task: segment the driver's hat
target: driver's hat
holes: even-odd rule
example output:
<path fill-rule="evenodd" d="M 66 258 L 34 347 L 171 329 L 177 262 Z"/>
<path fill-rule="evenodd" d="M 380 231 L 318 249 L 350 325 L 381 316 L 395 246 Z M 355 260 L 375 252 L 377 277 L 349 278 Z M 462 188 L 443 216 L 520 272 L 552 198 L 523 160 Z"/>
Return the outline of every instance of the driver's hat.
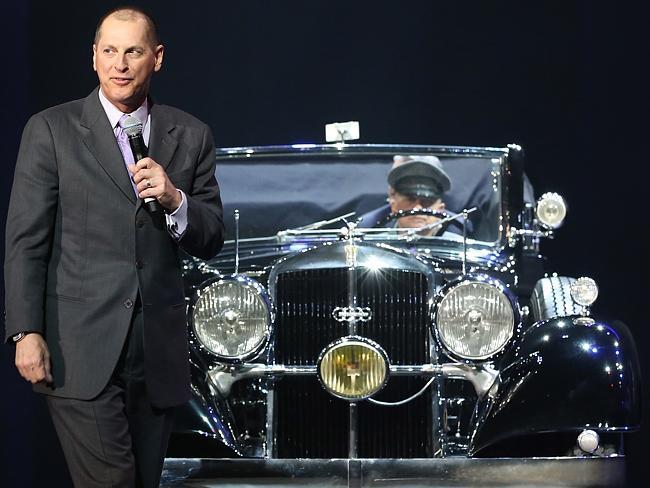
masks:
<path fill-rule="evenodd" d="M 451 185 L 450 180 L 447 174 L 443 169 L 440 161 L 436 156 L 428 155 L 413 155 L 403 156 L 399 155 L 394 157 L 394 163 L 387 177 L 388 183 L 396 192 L 406 195 L 410 195 L 429 198 L 440 198 L 442 194 L 450 189 Z"/>

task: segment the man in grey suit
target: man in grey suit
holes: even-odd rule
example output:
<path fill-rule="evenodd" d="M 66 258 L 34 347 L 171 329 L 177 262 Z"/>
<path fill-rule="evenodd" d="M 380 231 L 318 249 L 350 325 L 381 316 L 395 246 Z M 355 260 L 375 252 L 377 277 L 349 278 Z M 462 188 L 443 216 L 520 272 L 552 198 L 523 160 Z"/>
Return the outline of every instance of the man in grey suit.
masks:
<path fill-rule="evenodd" d="M 210 128 L 185 112 L 153 102 L 148 95 L 152 74 L 161 68 L 164 50 L 152 19 L 137 7 L 110 11 L 99 22 L 93 47 L 93 63 L 100 85 L 88 97 L 45 110 L 31 118 L 25 128 L 18 157 L 7 219 L 5 269 L 6 295 L 6 339 L 16 345 L 16 365 L 21 375 L 44 394 L 73 479 L 77 487 L 122 486 L 157 486 L 170 431 L 172 408 L 189 400 L 189 371 L 184 292 L 178 257 L 179 249 L 205 259 L 217 254 L 223 243 L 222 205 L 215 176 L 215 152 Z M 143 123 L 143 136 L 150 156 L 134 162 L 119 146 L 125 114 L 138 118 Z M 150 212 L 142 198 L 155 198 L 164 212 Z"/>

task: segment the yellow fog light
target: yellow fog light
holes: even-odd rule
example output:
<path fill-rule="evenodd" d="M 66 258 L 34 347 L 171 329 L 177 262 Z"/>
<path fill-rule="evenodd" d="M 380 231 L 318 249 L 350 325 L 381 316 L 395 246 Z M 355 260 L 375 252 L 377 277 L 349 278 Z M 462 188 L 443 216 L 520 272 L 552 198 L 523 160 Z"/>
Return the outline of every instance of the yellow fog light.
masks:
<path fill-rule="evenodd" d="M 381 389 L 386 382 L 389 369 L 389 364 L 386 354 L 379 345 L 365 338 L 350 336 L 341 339 L 331 344 L 322 351 L 318 363 L 318 372 L 320 380 L 325 389 L 333 395 L 343 399 L 354 401 L 361 400 L 371 396 Z"/>

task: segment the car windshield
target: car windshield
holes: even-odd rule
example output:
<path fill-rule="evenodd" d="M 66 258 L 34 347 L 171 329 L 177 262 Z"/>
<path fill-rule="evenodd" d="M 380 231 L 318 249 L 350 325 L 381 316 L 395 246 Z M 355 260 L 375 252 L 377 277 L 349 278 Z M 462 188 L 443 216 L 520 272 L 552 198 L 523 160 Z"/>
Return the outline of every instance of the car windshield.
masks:
<path fill-rule="evenodd" d="M 355 222 L 358 228 L 373 228 L 366 234 L 369 239 L 406 239 L 406 234 L 425 225 L 435 225 L 436 219 L 428 215 L 399 220 L 389 218 L 390 211 L 424 207 L 432 204 L 431 200 L 398 194 L 400 206 L 389 200 L 388 174 L 399 157 L 437 156 L 451 183 L 449 190 L 442 195 L 445 213 L 449 217 L 468 209 L 475 209 L 469 216 L 466 226 L 467 237 L 473 242 L 494 245 L 500 240 L 501 192 L 500 176 L 502 159 L 492 152 L 471 151 L 466 154 L 459 151 L 442 151 L 438 148 L 389 146 L 383 149 L 365 147 L 361 149 L 334 151 L 332 146 L 324 147 L 298 148 L 294 147 L 278 148 L 270 152 L 267 148 L 227 149 L 218 151 L 217 178 L 220 184 L 228 239 L 234 239 L 233 217 L 235 210 L 239 211 L 239 238 L 246 239 L 281 236 L 285 238 L 304 236 L 307 231 L 320 236 L 335 235 L 345 222 L 336 218 L 344 216 L 346 222 Z M 462 240 L 464 218 L 433 230 L 425 229 L 417 233 L 417 238 L 429 243 Z"/>

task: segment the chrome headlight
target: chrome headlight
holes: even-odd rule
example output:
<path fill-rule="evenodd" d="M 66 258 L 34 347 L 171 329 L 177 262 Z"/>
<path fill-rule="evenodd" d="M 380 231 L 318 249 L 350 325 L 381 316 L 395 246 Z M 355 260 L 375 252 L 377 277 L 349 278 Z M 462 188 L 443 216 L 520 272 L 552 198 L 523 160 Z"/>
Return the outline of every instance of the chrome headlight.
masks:
<path fill-rule="evenodd" d="M 271 321 L 271 309 L 269 297 L 259 283 L 243 276 L 232 276 L 210 283 L 200 291 L 192 310 L 192 326 L 198 340 L 210 352 L 223 359 L 242 359 L 259 351 L 268 339 Z"/>
<path fill-rule="evenodd" d="M 557 229 L 563 224 L 567 211 L 567 207 L 565 201 L 562 196 L 556 193 L 549 192 L 542 195 L 537 202 L 536 208 L 535 212 L 538 220 L 546 227 L 550 229 Z"/>
<path fill-rule="evenodd" d="M 389 367 L 387 356 L 378 344 L 362 337 L 350 336 L 336 341 L 325 348 L 318 359 L 318 373 L 321 383 L 328 392 L 337 397 L 352 401 L 362 400 L 371 396 L 383 387 L 388 377 Z"/>
<path fill-rule="evenodd" d="M 450 287 L 437 304 L 436 325 L 439 339 L 448 350 L 461 358 L 475 360 L 487 359 L 503 349 L 514 333 L 515 320 L 520 315 L 501 285 L 480 276 L 477 281 L 463 281 Z"/>

